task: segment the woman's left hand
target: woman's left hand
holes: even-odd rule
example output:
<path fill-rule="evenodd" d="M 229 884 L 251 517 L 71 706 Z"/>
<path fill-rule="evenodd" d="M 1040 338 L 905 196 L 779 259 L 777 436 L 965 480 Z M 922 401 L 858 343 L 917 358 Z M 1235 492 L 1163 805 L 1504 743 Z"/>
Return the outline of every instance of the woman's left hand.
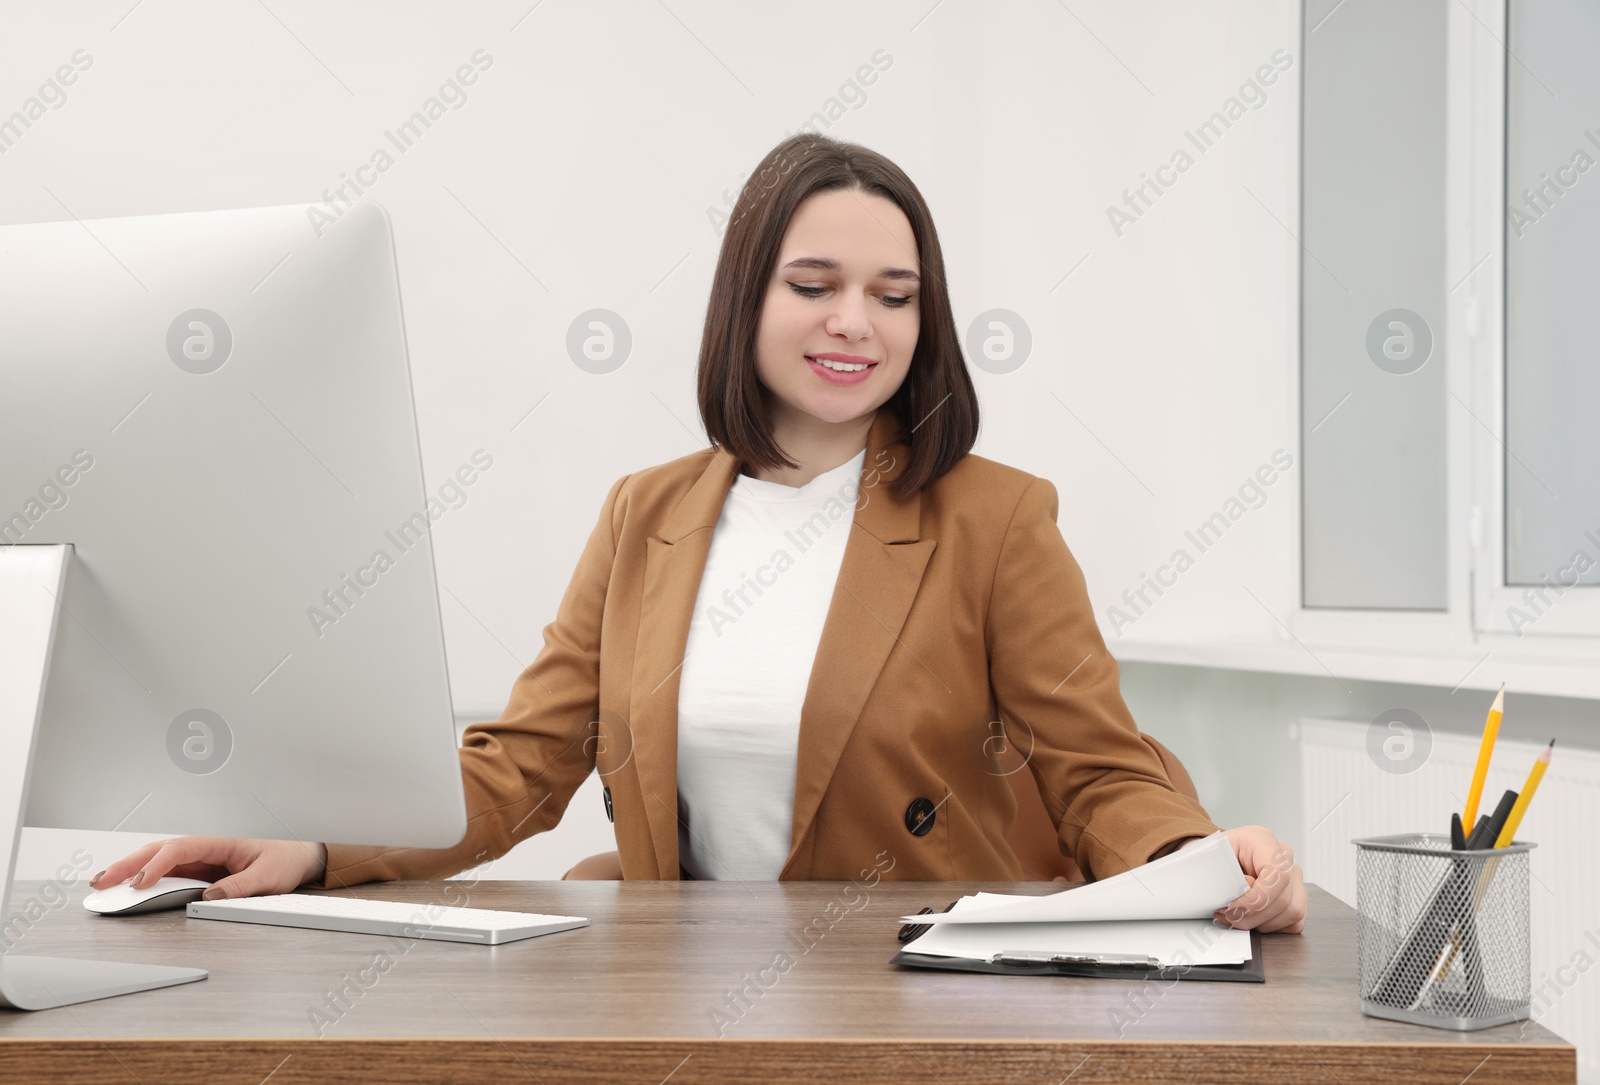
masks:
<path fill-rule="evenodd" d="M 1239 929 L 1258 929 L 1263 933 L 1275 932 L 1302 933 L 1307 916 L 1308 898 L 1300 866 L 1294 862 L 1293 849 L 1263 826 L 1245 826 L 1224 831 L 1235 851 L 1239 863 L 1250 884 L 1249 889 L 1227 905 L 1217 910 L 1214 917 L 1217 922 Z"/>

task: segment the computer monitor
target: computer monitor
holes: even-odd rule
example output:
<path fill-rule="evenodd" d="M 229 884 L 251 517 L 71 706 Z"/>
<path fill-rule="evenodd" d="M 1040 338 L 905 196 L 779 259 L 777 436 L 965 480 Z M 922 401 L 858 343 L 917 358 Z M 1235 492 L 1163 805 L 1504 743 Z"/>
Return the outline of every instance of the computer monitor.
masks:
<path fill-rule="evenodd" d="M 378 204 L 358 201 L 332 221 L 324 204 L 0 227 L 0 870 L 0 921 L 5 920 L 21 825 L 439 847 L 460 841 L 466 822 L 429 526 L 443 506 L 425 493 L 390 221 Z M 0 1003 L 55 1005 L 137 988 L 92 963 L 0 956 Z"/>

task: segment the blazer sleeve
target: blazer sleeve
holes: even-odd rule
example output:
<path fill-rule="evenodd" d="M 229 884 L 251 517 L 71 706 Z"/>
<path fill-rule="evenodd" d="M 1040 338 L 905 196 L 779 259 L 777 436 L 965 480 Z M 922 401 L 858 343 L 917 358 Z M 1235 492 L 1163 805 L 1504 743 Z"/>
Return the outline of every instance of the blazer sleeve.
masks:
<path fill-rule="evenodd" d="M 1092 880 L 1139 866 L 1184 838 L 1208 835 L 1217 829 L 1199 803 L 1175 790 L 1154 750 L 1143 740 L 1119 692 L 1119 668 L 1099 633 L 1082 573 L 1057 527 L 1058 495 L 1049 480 L 1036 478 L 1025 488 L 1006 529 L 995 574 L 986 628 L 991 682 L 997 705 L 1010 728 L 1013 747 L 1033 750 L 1028 763 L 1058 833 L 1060 846 Z"/>
<path fill-rule="evenodd" d="M 330 888 L 377 880 L 441 878 L 503 855 L 519 841 L 556 825 L 575 791 L 594 768 L 595 743 L 591 740 L 598 700 L 602 615 L 616 550 L 616 506 L 627 475 L 612 486 L 553 621 L 543 629 L 544 647 L 516 680 L 507 706 L 495 723 L 475 723 L 465 730 L 459 752 L 468 818 L 466 833 L 456 846 L 441 849 L 397 848 L 328 844 L 327 872 L 321 885 Z"/>

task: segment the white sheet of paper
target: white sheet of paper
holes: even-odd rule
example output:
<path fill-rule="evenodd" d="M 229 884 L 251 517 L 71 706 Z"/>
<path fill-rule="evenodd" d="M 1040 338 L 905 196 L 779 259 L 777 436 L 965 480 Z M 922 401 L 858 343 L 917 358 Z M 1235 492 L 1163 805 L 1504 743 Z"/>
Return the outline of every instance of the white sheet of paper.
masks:
<path fill-rule="evenodd" d="M 1249 931 L 1221 928 L 1208 920 L 1185 919 L 1108 922 L 943 924 L 926 932 L 904 948 L 907 952 L 988 961 L 997 953 L 1021 951 L 1081 954 L 1129 954 L 1155 957 L 1163 966 L 1218 965 L 1240 964 L 1252 959 Z"/>
<path fill-rule="evenodd" d="M 964 905 L 948 912 L 902 917 L 901 923 L 949 925 L 1007 923 L 1114 922 L 1137 920 L 1209 919 L 1215 911 L 1249 889 L 1229 840 L 1219 831 L 1203 841 L 1117 875 L 1045 897 L 984 894 L 963 898 Z"/>

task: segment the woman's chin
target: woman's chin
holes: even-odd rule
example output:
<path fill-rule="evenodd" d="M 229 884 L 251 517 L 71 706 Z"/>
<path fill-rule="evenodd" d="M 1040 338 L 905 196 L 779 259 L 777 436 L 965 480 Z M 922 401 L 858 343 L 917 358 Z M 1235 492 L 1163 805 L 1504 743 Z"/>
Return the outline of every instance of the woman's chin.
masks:
<path fill-rule="evenodd" d="M 811 421 L 833 425 L 844 425 L 856 422 L 873 414 L 879 405 L 862 398 L 846 395 L 827 395 L 819 397 L 805 397 L 798 401 L 790 400 L 791 415 Z M 848 393 L 851 389 L 842 389 Z"/>

